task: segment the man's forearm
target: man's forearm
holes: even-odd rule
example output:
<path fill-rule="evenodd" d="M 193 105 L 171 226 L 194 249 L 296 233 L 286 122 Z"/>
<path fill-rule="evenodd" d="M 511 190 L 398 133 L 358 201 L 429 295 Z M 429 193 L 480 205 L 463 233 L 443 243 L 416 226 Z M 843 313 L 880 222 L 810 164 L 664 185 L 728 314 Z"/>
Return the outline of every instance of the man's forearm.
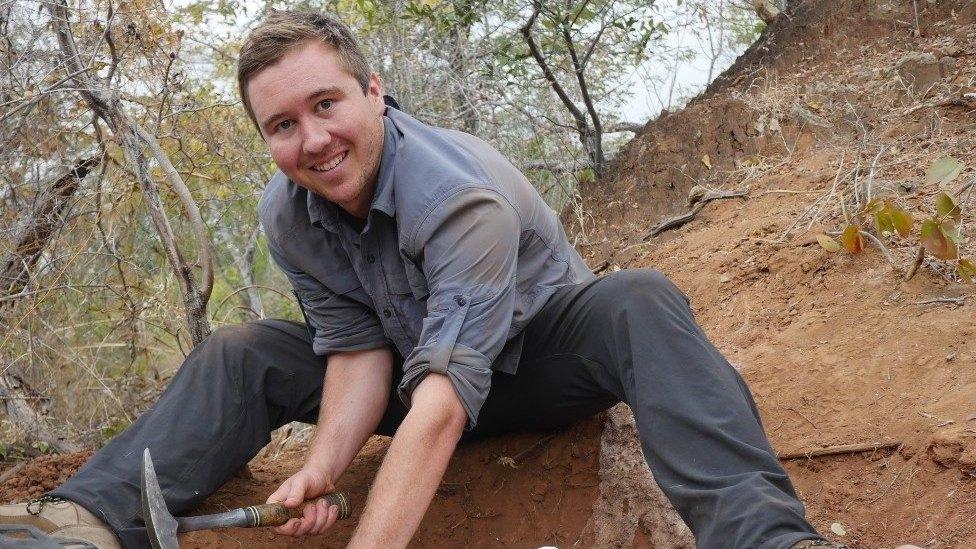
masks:
<path fill-rule="evenodd" d="M 343 473 L 366 441 L 375 431 L 385 411 L 390 394 L 392 353 L 386 348 L 372 350 L 331 354 L 328 360 L 316 434 L 310 447 L 308 464 L 326 471 L 333 482 Z"/>
<path fill-rule="evenodd" d="M 376 479 L 358 528 L 349 544 L 350 548 L 405 547 L 411 539 L 426 511 L 440 482 L 466 423 L 467 417 L 448 378 L 444 375 L 431 373 L 427 376 L 414 392 L 410 411 L 398 430 Z"/>

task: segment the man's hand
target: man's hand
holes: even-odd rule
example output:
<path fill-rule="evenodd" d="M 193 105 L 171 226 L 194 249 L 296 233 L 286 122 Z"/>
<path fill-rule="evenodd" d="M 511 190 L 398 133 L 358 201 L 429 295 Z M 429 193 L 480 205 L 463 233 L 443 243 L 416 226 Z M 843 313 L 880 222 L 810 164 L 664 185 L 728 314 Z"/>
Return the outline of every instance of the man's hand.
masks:
<path fill-rule="evenodd" d="M 324 471 L 308 466 L 306 466 L 285 481 L 268 499 L 267 503 L 281 503 L 290 508 L 295 508 L 303 504 L 305 500 L 333 492 L 335 488 L 333 483 Z M 338 516 L 339 510 L 338 506 L 329 506 L 323 499 L 315 503 L 304 504 L 303 515 L 302 519 L 292 519 L 282 526 L 275 529 L 278 533 L 291 536 L 315 535 L 324 533 L 334 524 Z"/>

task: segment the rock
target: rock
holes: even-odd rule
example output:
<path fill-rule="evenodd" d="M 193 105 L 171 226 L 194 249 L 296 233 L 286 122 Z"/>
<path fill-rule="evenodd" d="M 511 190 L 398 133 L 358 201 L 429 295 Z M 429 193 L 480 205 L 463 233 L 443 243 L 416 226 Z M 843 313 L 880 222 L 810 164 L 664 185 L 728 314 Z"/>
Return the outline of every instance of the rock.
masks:
<path fill-rule="evenodd" d="M 897 65 L 896 69 L 900 79 L 917 94 L 924 94 L 942 78 L 942 69 L 938 59 L 931 52 L 912 52 L 903 56 Z"/>
<path fill-rule="evenodd" d="M 797 122 L 824 128 L 830 128 L 831 126 L 830 122 L 818 115 L 812 112 L 804 107 L 797 104 L 793 106 L 791 113 L 793 117 Z"/>
<path fill-rule="evenodd" d="M 593 541 L 587 546 L 612 548 L 631 547 L 638 528 L 642 530 L 648 542 L 648 546 L 664 549 L 691 549 L 695 547 L 694 539 L 690 531 L 657 485 L 645 462 L 637 436 L 633 416 L 625 404 L 619 404 L 609 410 L 605 420 L 600 453 L 600 496 L 595 504 L 589 524 L 593 526 Z"/>

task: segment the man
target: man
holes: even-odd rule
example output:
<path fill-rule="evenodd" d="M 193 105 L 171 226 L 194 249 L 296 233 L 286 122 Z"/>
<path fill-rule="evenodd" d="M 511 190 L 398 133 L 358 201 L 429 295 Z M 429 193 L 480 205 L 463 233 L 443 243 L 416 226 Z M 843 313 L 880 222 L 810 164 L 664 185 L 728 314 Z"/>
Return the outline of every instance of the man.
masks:
<path fill-rule="evenodd" d="M 331 17 L 306 12 L 278 12 L 253 30 L 241 50 L 238 77 L 243 102 L 279 169 L 261 199 L 260 212 L 272 256 L 289 277 L 306 315 L 307 325 L 271 319 L 219 330 L 192 352 L 157 405 L 104 448 L 69 481 L 29 509 L 45 530 L 92 540 L 103 547 L 146 545 L 139 513 L 139 455 L 150 447 L 167 503 L 174 513 L 187 511 L 226 481 L 268 442 L 270 430 L 293 420 L 318 422 L 305 465 L 268 498 L 293 507 L 304 505 L 303 518 L 290 520 L 278 532 L 293 536 L 325 533 L 336 521 L 337 509 L 302 502 L 330 491 L 372 433 L 394 436 L 349 547 L 404 547 L 415 533 L 459 441 L 513 430 L 565 425 L 625 400 L 633 410 L 649 467 L 704 548 L 751 548 L 830 547 L 804 518 L 803 508 L 767 441 L 746 385 L 695 324 L 685 296 L 659 272 L 636 270 L 595 278 L 568 242 L 558 220 L 525 178 L 486 143 L 464 133 L 430 127 L 383 103 L 383 89 L 347 28 Z M 7 506 L 0 515 L 24 522 L 25 507 Z"/>

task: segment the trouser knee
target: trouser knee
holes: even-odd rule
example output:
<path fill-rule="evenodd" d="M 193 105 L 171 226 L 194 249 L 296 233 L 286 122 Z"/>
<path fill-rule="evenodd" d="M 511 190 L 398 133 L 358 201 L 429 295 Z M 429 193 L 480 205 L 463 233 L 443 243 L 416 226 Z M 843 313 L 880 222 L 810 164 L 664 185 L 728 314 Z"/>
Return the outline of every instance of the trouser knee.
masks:
<path fill-rule="evenodd" d="M 664 321 L 682 319 L 687 316 L 689 300 L 668 277 L 659 271 L 650 269 L 631 269 L 620 271 L 607 277 L 609 300 L 614 309 L 621 310 Z"/>
<path fill-rule="evenodd" d="M 241 390 L 248 385 L 248 378 L 258 375 L 261 366 L 258 355 L 265 339 L 261 324 L 265 321 L 257 321 L 240 325 L 222 327 L 217 329 L 193 350 L 184 362 L 178 375 L 195 384 L 200 383 L 213 390 L 216 383 L 228 384 L 234 390 Z M 175 377 L 174 384 L 179 379 Z"/>

